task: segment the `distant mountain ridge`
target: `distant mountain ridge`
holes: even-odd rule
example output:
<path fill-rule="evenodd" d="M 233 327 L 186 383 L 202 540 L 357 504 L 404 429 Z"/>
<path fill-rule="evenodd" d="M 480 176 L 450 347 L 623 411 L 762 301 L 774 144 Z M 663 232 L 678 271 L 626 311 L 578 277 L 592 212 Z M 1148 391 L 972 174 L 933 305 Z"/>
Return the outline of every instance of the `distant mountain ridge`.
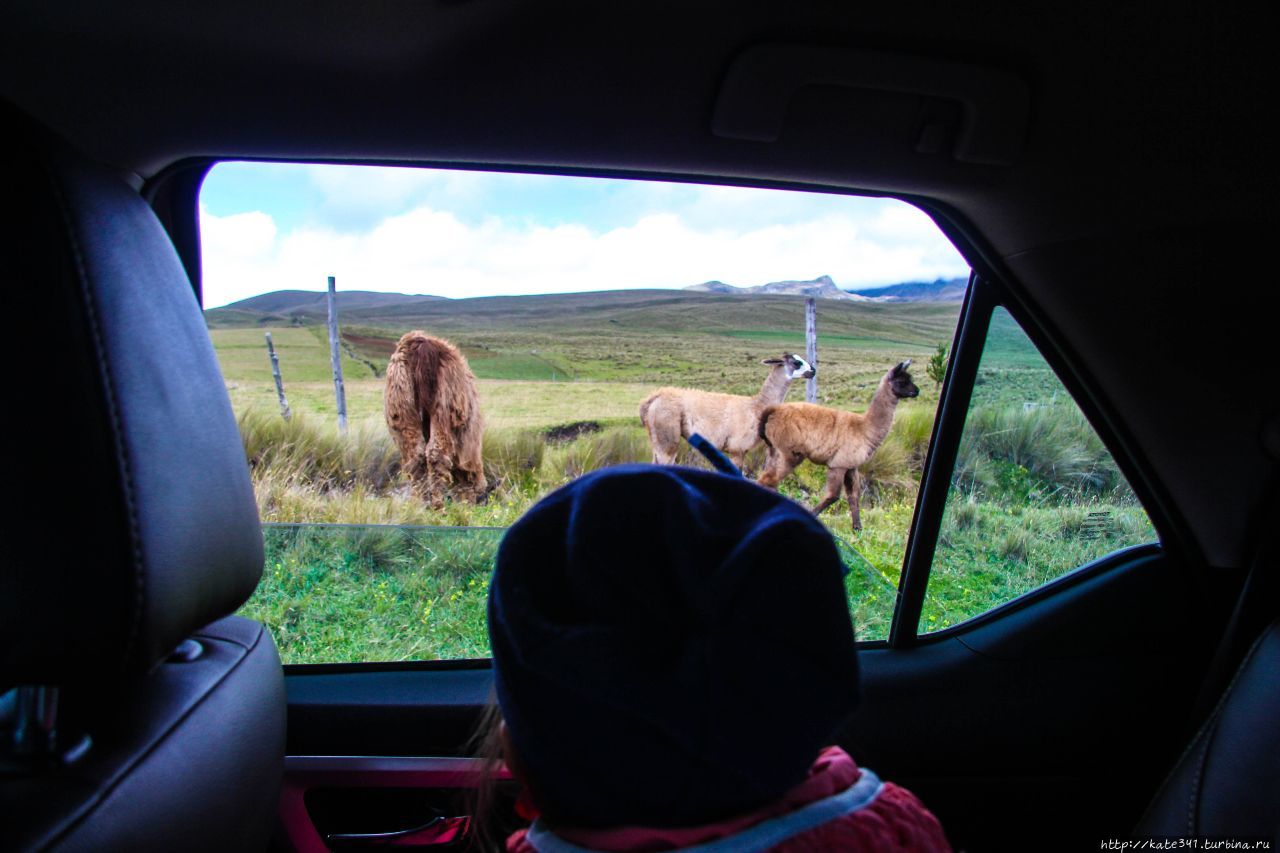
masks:
<path fill-rule="evenodd" d="M 761 294 L 788 295 L 830 299 L 865 301 L 868 297 L 847 292 L 837 287 L 830 275 L 822 275 L 812 280 L 791 280 L 771 282 L 763 285 L 742 287 L 731 285 L 715 280 L 682 288 L 687 291 L 706 292 L 739 295 L 754 295 Z"/>
<path fill-rule="evenodd" d="M 961 301 L 967 288 L 967 278 L 939 279 L 932 282 L 912 282 L 846 291 L 837 286 L 829 275 L 823 275 L 811 280 L 793 280 L 772 282 L 756 286 L 737 286 L 714 280 L 682 288 L 687 291 L 742 295 L 773 294 L 860 301 L 895 302 L 930 301 Z"/>
<path fill-rule="evenodd" d="M 968 277 L 947 279 L 937 279 L 932 282 L 915 282 L 895 284 L 883 287 L 859 289 L 851 293 L 886 302 L 933 301 L 962 301 L 968 286 Z"/>

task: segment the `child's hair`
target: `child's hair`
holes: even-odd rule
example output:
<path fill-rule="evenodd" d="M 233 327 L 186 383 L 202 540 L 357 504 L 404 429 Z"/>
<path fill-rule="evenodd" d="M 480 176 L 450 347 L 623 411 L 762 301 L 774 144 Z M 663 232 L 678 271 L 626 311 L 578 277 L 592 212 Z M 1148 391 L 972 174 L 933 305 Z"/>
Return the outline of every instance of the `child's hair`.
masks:
<path fill-rule="evenodd" d="M 495 699 L 491 697 L 481 714 L 470 740 L 466 746 L 466 752 L 476 757 L 480 763 L 480 781 L 471 791 L 470 812 L 473 816 L 469 837 L 471 842 L 469 848 L 480 851 L 500 850 L 502 846 L 498 824 L 497 794 L 500 774 L 505 765 L 500 736 L 501 714 Z"/>
<path fill-rule="evenodd" d="M 588 827 L 696 825 L 748 811 L 776 798 L 805 778 L 809 765 L 857 703 L 858 685 L 854 638 L 842 578 L 845 570 L 829 533 L 800 505 L 737 477 L 676 467 L 620 466 L 585 476 L 542 500 L 509 530 L 500 547 L 488 605 L 496 691 L 510 744 L 531 787 L 534 802 L 547 823 Z"/>

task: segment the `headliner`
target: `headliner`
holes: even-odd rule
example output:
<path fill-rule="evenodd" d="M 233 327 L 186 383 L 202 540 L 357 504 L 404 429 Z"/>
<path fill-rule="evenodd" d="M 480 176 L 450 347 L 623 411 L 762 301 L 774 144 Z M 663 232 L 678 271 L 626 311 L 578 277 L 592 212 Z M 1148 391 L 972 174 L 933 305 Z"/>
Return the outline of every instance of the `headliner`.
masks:
<path fill-rule="evenodd" d="M 399 161 L 689 177 L 735 182 L 771 182 L 909 196 L 929 206 L 980 267 L 1006 280 L 1045 327 L 1051 345 L 1087 388 L 1097 413 L 1175 528 L 1192 531 L 1191 547 L 1213 564 L 1238 565 L 1248 557 L 1251 519 L 1276 467 L 1258 437 L 1276 404 L 1247 371 L 1264 369 L 1274 330 L 1257 304 L 1280 178 L 1255 118 L 1275 92 L 1263 13 L 1208 4 L 1186 9 L 1159 3 L 913 4 L 788 3 L 785 12 L 730 2 L 640 4 L 479 0 L 304 4 L 46 3 L 12 0 L 0 15 L 0 93 L 139 183 L 190 157 Z M 978 165 L 914 151 L 909 131 L 924 107 L 918 99 L 826 87 L 803 89 L 792 102 L 782 136 L 774 143 L 722 138 L 711 133 L 711 118 L 726 71 L 745 48 L 763 43 L 887 50 L 1004 70 L 1030 87 L 1030 115 L 1021 152 L 1011 167 Z"/>

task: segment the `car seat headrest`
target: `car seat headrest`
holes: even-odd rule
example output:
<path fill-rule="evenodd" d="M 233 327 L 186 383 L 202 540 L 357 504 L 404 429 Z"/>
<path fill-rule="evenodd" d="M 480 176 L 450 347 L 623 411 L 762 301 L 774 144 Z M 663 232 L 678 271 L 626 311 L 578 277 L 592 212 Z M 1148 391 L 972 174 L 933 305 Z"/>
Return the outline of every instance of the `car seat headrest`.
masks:
<path fill-rule="evenodd" d="M 0 262 L 5 270 L 0 306 L 14 334 L 6 351 L 11 367 L 6 388 L 20 432 L 8 445 L 6 487 L 16 500 L 4 519 L 6 566 L 0 576 L 0 688 L 17 684 L 57 685 L 149 670 L 194 630 L 236 609 L 252 592 L 261 574 L 263 551 L 256 505 L 234 416 L 193 289 L 166 233 L 144 200 L 114 173 L 88 160 L 4 104 L 0 104 L 0 137 L 8 152 L 0 196 L 12 224 L 0 232 Z"/>

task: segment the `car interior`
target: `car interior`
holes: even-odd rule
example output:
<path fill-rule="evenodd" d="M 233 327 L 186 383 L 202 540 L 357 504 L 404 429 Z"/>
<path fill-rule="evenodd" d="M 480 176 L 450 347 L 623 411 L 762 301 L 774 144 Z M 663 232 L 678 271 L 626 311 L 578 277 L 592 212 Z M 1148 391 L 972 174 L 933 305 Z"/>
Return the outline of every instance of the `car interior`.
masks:
<path fill-rule="evenodd" d="M 833 4 L 606 4 L 512 0 L 288 4 L 44 3 L 16 0 L 0 11 L 6 345 L 16 369 L 14 502 L 3 516 L 8 556 L 0 576 L 0 848 L 18 850 L 325 850 L 387 845 L 459 848 L 468 842 L 468 794 L 484 773 L 470 740 L 493 689 L 487 660 L 283 665 L 264 626 L 231 614 L 252 594 L 263 567 L 261 530 L 240 440 L 201 312 L 199 186 L 215 163 L 232 160 L 379 164 L 669 180 L 897 197 L 925 210 L 974 268 L 942 394 L 888 639 L 862 647 L 862 703 L 839 737 L 857 761 L 912 789 L 937 816 L 956 850 L 1072 847 L 1134 837 L 1280 839 L 1280 615 L 1276 595 L 1280 407 L 1267 372 L 1276 337 L 1269 293 L 1280 178 L 1263 121 L 1277 81 L 1262 10 L 1243 4 Z M 960 625 L 928 633 L 919 624 L 951 474 L 993 310 L 1012 314 L 1070 391 L 1146 508 L 1160 541 L 1112 554 Z"/>

